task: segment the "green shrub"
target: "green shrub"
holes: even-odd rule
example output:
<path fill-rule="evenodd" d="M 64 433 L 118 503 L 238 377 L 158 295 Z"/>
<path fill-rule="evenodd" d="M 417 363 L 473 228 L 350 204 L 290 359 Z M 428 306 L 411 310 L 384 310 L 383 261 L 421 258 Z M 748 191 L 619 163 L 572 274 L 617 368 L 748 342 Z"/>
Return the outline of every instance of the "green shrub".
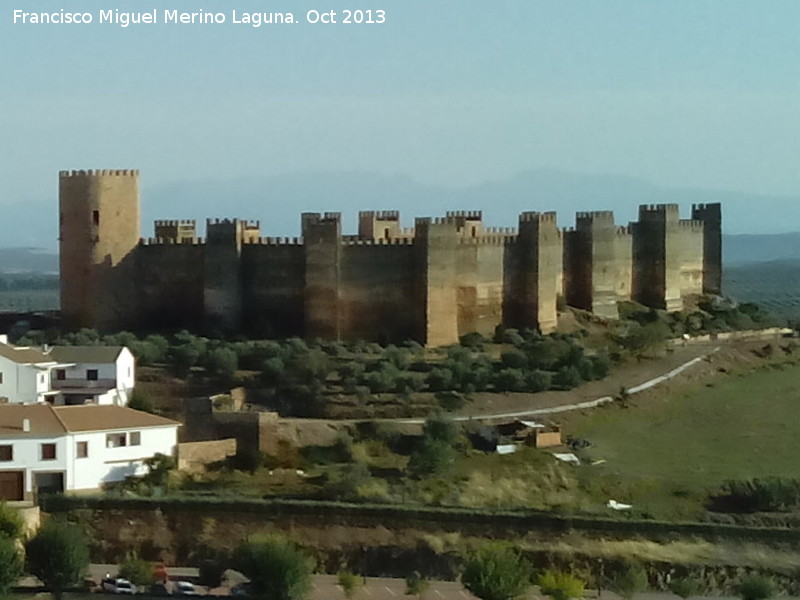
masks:
<path fill-rule="evenodd" d="M 469 555 L 465 561 L 461 580 L 464 586 L 473 594 L 482 600 L 511 600 L 523 595 L 530 586 L 531 566 L 521 555 L 508 545 L 496 542 L 485 545 Z"/>
<path fill-rule="evenodd" d="M 744 600 L 765 600 L 774 596 L 776 592 L 774 582 L 769 578 L 759 575 L 752 574 L 744 577 L 737 586 L 736 591 L 739 596 Z"/>

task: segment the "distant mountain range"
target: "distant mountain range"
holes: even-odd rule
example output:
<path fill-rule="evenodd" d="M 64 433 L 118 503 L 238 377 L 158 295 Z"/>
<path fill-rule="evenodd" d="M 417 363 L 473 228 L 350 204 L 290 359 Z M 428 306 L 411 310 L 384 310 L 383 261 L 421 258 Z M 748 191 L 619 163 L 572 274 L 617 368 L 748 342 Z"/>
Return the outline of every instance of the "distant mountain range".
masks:
<path fill-rule="evenodd" d="M 398 209 L 405 226 L 412 226 L 414 216 L 438 216 L 449 210 L 483 210 L 485 221 L 491 226 L 514 226 L 520 212 L 527 210 L 557 210 L 561 227 L 574 224 L 574 212 L 581 210 L 615 210 L 617 223 L 623 224 L 636 219 L 638 204 L 673 202 L 681 204 L 685 218 L 692 203 L 723 202 L 724 231 L 733 234 L 800 231 L 800 197 L 774 196 L 721 191 L 665 187 L 631 177 L 583 174 L 547 169 L 538 169 L 520 173 L 508 179 L 459 188 L 424 184 L 408 176 L 363 172 L 313 172 L 237 178 L 214 178 L 147 185 L 147 173 L 142 174 L 142 196 L 143 236 L 152 236 L 152 220 L 160 218 L 194 218 L 202 224 L 206 218 L 235 217 L 260 220 L 264 235 L 299 236 L 299 214 L 303 211 L 337 211 L 342 213 L 345 232 L 352 232 L 356 229 L 357 211 L 367 209 Z M 57 198 L 47 200 L 3 205 L 0 239 L 5 247 L 41 247 L 55 249 L 57 244 Z"/>

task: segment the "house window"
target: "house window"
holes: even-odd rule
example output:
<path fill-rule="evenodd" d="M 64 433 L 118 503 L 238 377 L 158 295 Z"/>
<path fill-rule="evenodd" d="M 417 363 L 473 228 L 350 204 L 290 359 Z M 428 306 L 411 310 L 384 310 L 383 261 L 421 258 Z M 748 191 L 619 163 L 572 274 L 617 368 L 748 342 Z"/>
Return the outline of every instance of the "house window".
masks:
<path fill-rule="evenodd" d="M 56 444 L 52 443 L 41 444 L 41 461 L 50 460 L 56 460 Z"/>
<path fill-rule="evenodd" d="M 0 372 L 0 384 L 4 383 L 3 382 L 3 374 L 4 373 Z"/>
<path fill-rule="evenodd" d="M 45 376 L 44 374 L 40 374 L 39 377 L 39 382 L 40 384 L 44 384 L 45 382 Z"/>
<path fill-rule="evenodd" d="M 13 460 L 13 446 L 9 444 L 7 445 L 0 445 L 0 460 L 5 462 Z"/>
<path fill-rule="evenodd" d="M 76 458 L 84 458 L 88 457 L 88 442 L 84 441 L 79 441 L 76 445 Z"/>
<path fill-rule="evenodd" d="M 66 379 L 66 370 L 64 369 L 57 369 L 56 372 L 56 379 L 60 381 L 62 381 Z"/>
<path fill-rule="evenodd" d="M 96 227 L 97 226 L 99 225 L 100 217 L 98 209 L 91 212 L 93 213 L 92 214 L 93 223 Z"/>
<path fill-rule="evenodd" d="M 96 369 L 87 369 L 86 375 L 86 379 L 90 381 L 97 381 L 98 379 L 98 370 Z"/>
<path fill-rule="evenodd" d="M 126 440 L 126 433 L 113 433 L 107 434 L 106 441 L 107 448 L 123 447 L 127 445 Z"/>
<path fill-rule="evenodd" d="M 130 433 L 129 442 L 131 446 L 137 446 L 141 444 L 141 433 L 137 431 L 138 432 L 132 432 Z"/>

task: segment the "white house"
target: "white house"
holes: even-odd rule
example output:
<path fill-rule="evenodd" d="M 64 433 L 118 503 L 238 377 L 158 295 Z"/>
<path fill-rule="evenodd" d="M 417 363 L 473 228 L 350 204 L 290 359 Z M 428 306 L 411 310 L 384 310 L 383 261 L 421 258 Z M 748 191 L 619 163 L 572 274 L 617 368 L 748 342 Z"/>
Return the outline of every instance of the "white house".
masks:
<path fill-rule="evenodd" d="M 51 388 L 51 376 L 50 371 L 58 365 L 54 358 L 35 348 L 27 347 L 18 347 L 5 343 L 5 336 L 0 336 L 0 402 L 35 403 L 53 399 L 56 394 Z"/>
<path fill-rule="evenodd" d="M 121 346 L 55 346 L 46 354 L 59 364 L 50 369 L 51 379 L 51 388 L 55 393 L 54 405 L 94 404 L 104 405 L 113 404 L 125 406 L 129 401 L 135 385 L 135 358 L 128 348 Z"/>
<path fill-rule="evenodd" d="M 146 474 L 147 468 L 143 462 L 158 453 L 176 456 L 178 422 L 151 414 L 115 405 L 54 406 L 47 403 L 0 405 L 0 500 L 27 500 L 44 491 L 81 491 L 98 490 L 105 484 L 124 480 L 128 476 Z"/>

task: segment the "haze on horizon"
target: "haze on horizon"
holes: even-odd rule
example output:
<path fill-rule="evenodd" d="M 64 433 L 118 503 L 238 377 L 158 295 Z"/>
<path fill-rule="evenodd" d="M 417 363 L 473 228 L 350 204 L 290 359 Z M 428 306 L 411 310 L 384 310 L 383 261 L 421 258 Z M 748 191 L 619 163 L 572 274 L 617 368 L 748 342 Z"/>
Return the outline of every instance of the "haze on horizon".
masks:
<path fill-rule="evenodd" d="M 386 25 L 164 26 L 55 26 L 11 25 L 11 4 L 0 10 L 0 35 L 7 59 L 0 85 L 0 207 L 43 206 L 54 226 L 58 170 L 77 168 L 137 168 L 142 171 L 145 208 L 149 189 L 159 191 L 181 183 L 281 177 L 307 173 L 366 173 L 413 182 L 430 190 L 491 187 L 494 182 L 516 181 L 524 172 L 562 172 L 583 180 L 632 180 L 665 190 L 713 190 L 768 196 L 784 215 L 753 224 L 736 214 L 725 223 L 729 231 L 800 231 L 800 172 L 795 163 L 800 151 L 800 77 L 800 6 L 792 0 L 603 0 L 499 0 L 493 3 L 408 0 L 318 3 L 287 0 L 33 0 L 24 10 L 175 9 L 291 11 L 302 16 L 308 9 L 381 8 L 387 11 Z M 327 206 L 348 214 L 370 207 L 354 196 L 352 205 Z M 256 219 L 286 199 L 267 198 Z M 630 210 L 630 206 L 597 206 L 587 197 L 587 208 Z M 499 197 L 485 200 L 496 210 L 505 202 Z M 410 219 L 417 207 L 396 206 Z M 153 192 L 161 209 L 169 197 Z M 603 196 L 613 198 L 613 184 Z"/>

